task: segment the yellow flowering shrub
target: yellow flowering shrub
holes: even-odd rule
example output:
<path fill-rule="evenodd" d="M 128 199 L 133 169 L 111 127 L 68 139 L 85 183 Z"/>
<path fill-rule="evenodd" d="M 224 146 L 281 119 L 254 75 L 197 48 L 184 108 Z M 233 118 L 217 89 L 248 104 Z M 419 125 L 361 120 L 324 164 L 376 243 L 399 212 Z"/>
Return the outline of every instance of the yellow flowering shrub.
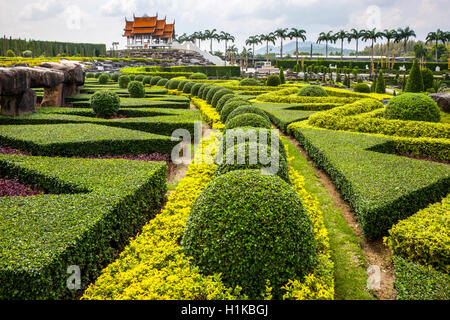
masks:
<path fill-rule="evenodd" d="M 222 130 L 226 127 L 225 126 L 220 120 L 220 115 L 215 108 L 208 104 L 204 100 L 197 98 L 192 98 L 192 102 L 200 111 L 203 117 L 208 124 L 214 129 L 218 130 Z"/>

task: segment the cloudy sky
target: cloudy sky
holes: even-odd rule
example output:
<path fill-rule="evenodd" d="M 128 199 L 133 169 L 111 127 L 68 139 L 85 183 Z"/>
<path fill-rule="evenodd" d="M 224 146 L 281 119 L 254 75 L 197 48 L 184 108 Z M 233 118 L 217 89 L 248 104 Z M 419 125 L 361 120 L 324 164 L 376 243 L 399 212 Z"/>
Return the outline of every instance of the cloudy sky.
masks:
<path fill-rule="evenodd" d="M 241 50 L 247 37 L 251 35 L 271 32 L 280 27 L 295 27 L 307 30 L 308 40 L 315 41 L 319 33 L 323 31 L 357 28 L 393 28 L 409 26 L 415 30 L 419 39 L 424 39 L 426 33 L 437 29 L 450 30 L 450 1 L 445 0 L 302 0 L 145 0 L 15 0 L 0 0 L 0 35 L 43 40 L 51 40 L 77 42 L 106 43 L 109 49 L 112 42 L 117 41 L 124 45 L 125 41 L 122 37 L 125 16 L 131 19 L 134 13 L 138 16 L 146 14 L 151 15 L 158 13 L 160 17 L 167 16 L 169 22 L 176 19 L 176 34 L 191 33 L 195 31 L 215 28 L 233 34 L 237 39 L 236 43 Z M 215 42 L 214 49 L 222 48 L 223 44 L 219 46 Z"/>

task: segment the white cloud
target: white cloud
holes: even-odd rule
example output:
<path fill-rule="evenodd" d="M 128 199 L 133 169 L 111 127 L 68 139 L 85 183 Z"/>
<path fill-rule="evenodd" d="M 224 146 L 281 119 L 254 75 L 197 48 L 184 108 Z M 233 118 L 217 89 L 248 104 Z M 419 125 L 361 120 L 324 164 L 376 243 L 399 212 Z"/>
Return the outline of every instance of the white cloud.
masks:
<path fill-rule="evenodd" d="M 66 25 L 69 30 L 79 30 L 81 29 L 82 21 L 82 12 L 79 6 L 73 5 L 71 5 L 66 8 L 62 15 L 65 21 L 66 21 Z"/>
<path fill-rule="evenodd" d="M 56 15 L 63 11 L 67 5 L 67 1 L 49 0 L 41 0 L 24 6 L 19 15 L 21 19 L 30 20 L 40 20 L 48 18 L 50 16 Z"/>
<path fill-rule="evenodd" d="M 136 12 L 136 0 L 111 0 L 106 3 L 102 5 L 100 10 L 103 15 L 111 17 L 131 15 L 135 10 Z"/>

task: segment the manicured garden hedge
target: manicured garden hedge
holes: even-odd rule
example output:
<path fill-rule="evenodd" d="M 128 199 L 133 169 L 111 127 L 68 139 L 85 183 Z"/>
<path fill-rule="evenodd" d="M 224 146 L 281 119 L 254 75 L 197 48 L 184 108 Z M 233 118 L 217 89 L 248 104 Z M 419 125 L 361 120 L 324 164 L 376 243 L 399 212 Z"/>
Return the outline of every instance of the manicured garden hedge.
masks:
<path fill-rule="evenodd" d="M 153 67 L 146 67 L 126 68 L 119 70 L 123 73 L 134 74 L 149 74 L 153 75 L 155 73 L 163 74 L 165 73 L 169 74 L 173 74 L 177 77 L 182 76 L 189 78 L 192 74 L 197 73 L 202 73 L 208 76 L 213 77 L 224 77 L 222 76 L 239 77 L 240 75 L 240 66 L 179 66 L 165 67 L 155 66 Z M 163 77 L 167 78 L 166 76 L 160 75 Z M 184 75 L 180 74 L 184 73 Z"/>
<path fill-rule="evenodd" d="M 81 271 L 81 290 L 96 279 L 102 269 L 115 258 L 128 242 L 130 237 L 134 236 L 148 220 L 154 217 L 165 197 L 167 168 L 166 164 L 140 161 L 52 158 L 19 156 L 0 156 L 0 170 L 2 175 L 18 177 L 22 181 L 34 184 L 47 191 L 45 195 L 30 197 L 10 197 L 0 198 L 0 252 L 0 299 L 50 299 L 75 298 L 81 291 L 68 291 L 66 282 L 70 276 L 67 272 L 69 266 L 79 266 Z"/>
<path fill-rule="evenodd" d="M 308 119 L 312 115 L 316 112 L 315 111 L 293 110 L 293 106 L 288 104 L 275 104 L 263 103 L 259 103 L 254 105 L 267 113 L 272 123 L 276 126 L 281 130 L 286 133 L 288 125 L 295 122 Z M 297 106 L 300 108 L 303 106 Z"/>
<path fill-rule="evenodd" d="M 347 132 L 336 132 L 302 127 L 300 123 L 290 124 L 288 130 L 305 148 L 308 154 L 319 167 L 324 169 L 331 177 L 335 185 L 341 192 L 345 200 L 349 201 L 356 214 L 365 235 L 371 239 L 385 235 L 392 225 L 403 219 L 428 206 L 430 202 L 436 202 L 446 195 L 450 186 L 450 168 L 444 164 L 412 159 L 391 154 L 395 151 L 395 146 L 391 139 Z"/>
<path fill-rule="evenodd" d="M 171 141 L 170 137 L 132 130 L 92 124 L 54 124 L 50 125 L 29 125 L 7 126 L 0 126 L 0 145 L 8 146 L 14 148 L 28 151 L 36 155 L 49 155 L 79 156 L 94 155 L 149 154 L 153 153 L 170 154 L 177 141 Z"/>

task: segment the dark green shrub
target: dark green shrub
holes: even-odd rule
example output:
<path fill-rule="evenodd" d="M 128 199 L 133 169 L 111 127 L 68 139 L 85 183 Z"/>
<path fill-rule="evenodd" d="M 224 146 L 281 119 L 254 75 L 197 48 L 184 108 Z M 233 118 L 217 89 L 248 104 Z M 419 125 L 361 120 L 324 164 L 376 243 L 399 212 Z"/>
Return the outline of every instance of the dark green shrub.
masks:
<path fill-rule="evenodd" d="M 266 85 L 269 86 L 279 86 L 281 84 L 281 80 L 279 76 L 277 75 L 271 75 L 267 78 Z"/>
<path fill-rule="evenodd" d="M 103 91 L 98 91 L 94 94 L 92 96 L 90 100 L 90 104 L 97 117 L 110 117 L 115 116 L 120 108 L 120 98 L 117 93 L 111 91 L 105 90 Z"/>
<path fill-rule="evenodd" d="M 343 85 L 347 87 L 348 88 L 350 88 L 351 84 L 349 76 L 346 74 L 344 77 Z"/>
<path fill-rule="evenodd" d="M 271 124 L 268 120 L 261 116 L 253 113 L 248 113 L 244 114 L 238 115 L 233 118 L 226 121 L 226 129 L 233 129 L 241 127 L 246 127 L 265 128 L 269 129 L 271 128 Z"/>
<path fill-rule="evenodd" d="M 232 92 L 234 91 L 227 89 L 220 89 L 222 90 L 218 90 L 214 95 L 211 102 L 212 107 L 216 108 L 219 101 L 222 97 L 226 95 L 234 93 Z"/>
<path fill-rule="evenodd" d="M 248 101 L 240 99 L 236 99 L 235 98 L 231 99 L 227 102 L 226 103 L 220 112 L 220 122 L 225 123 L 229 114 L 237 108 L 243 105 L 250 105 L 252 104 Z"/>
<path fill-rule="evenodd" d="M 202 96 L 203 98 L 203 93 L 206 89 L 211 87 L 211 85 L 205 84 L 203 84 L 199 89 L 198 94 L 198 98 L 203 99 Z"/>
<path fill-rule="evenodd" d="M 95 74 L 91 72 L 87 73 L 86 74 L 86 78 L 95 78 Z"/>
<path fill-rule="evenodd" d="M 171 90 L 175 90 L 177 89 L 180 82 L 180 80 L 170 80 L 167 84 L 166 83 L 167 89 Z M 152 80 L 153 82 L 153 79 Z"/>
<path fill-rule="evenodd" d="M 282 295 L 281 287 L 290 279 L 302 280 L 316 266 L 316 246 L 312 224 L 298 194 L 285 182 L 277 176 L 261 175 L 259 170 L 238 170 L 215 178 L 203 191 L 194 204 L 182 240 L 182 246 L 188 256 L 192 256 L 194 264 L 205 274 L 221 273 L 224 283 L 233 289 L 237 284 L 250 299 L 260 299 L 268 280 L 273 288 L 272 295 L 277 299 L 281 299 Z"/>
<path fill-rule="evenodd" d="M 363 83 L 358 83 L 354 86 L 354 90 L 355 92 L 364 93 L 371 93 L 370 88 L 367 84 Z"/>
<path fill-rule="evenodd" d="M 244 142 L 227 148 L 226 153 L 221 156 L 217 156 L 215 160 L 217 165 L 218 165 L 215 173 L 217 177 L 232 171 L 251 169 L 263 169 L 265 174 L 277 175 L 288 183 L 290 183 L 289 170 L 286 158 L 277 150 L 272 150 L 270 144 L 261 145 L 256 142 Z M 276 164 L 271 162 L 267 163 L 268 158 L 277 162 Z M 264 162 L 260 160 L 264 158 Z"/>
<path fill-rule="evenodd" d="M 280 83 L 283 84 L 287 83 L 286 82 L 284 72 L 283 67 L 280 67 L 279 72 Z"/>
<path fill-rule="evenodd" d="M 146 94 L 145 92 L 145 88 L 142 82 L 136 81 L 131 81 L 128 86 L 128 91 L 130 95 L 131 98 L 144 98 Z"/>
<path fill-rule="evenodd" d="M 232 93 L 231 94 L 227 94 L 220 98 L 216 105 L 216 111 L 220 113 L 224 105 L 230 100 L 236 97 L 236 95 Z"/>
<path fill-rule="evenodd" d="M 206 99 L 205 99 L 208 104 L 212 104 L 212 101 L 215 94 L 224 88 L 219 86 L 215 86 L 209 90 L 207 96 L 206 94 Z"/>
<path fill-rule="evenodd" d="M 182 92 L 184 87 L 184 85 L 188 83 L 189 82 L 185 80 L 181 80 L 183 81 L 180 81 L 178 85 L 177 90 L 178 91 Z"/>
<path fill-rule="evenodd" d="M 207 97 L 208 94 L 211 89 L 215 88 L 215 86 L 210 85 L 206 87 L 205 87 L 202 92 L 201 99 L 206 101 Z"/>
<path fill-rule="evenodd" d="M 406 83 L 405 92 L 412 92 L 416 93 L 425 91 L 424 90 L 424 85 L 422 76 L 417 60 L 414 60 L 413 64 L 411 68 L 409 76 Z"/>
<path fill-rule="evenodd" d="M 99 77 L 103 74 L 101 72 L 97 72 L 96 74 L 95 72 L 95 78 L 98 79 L 99 79 Z"/>
<path fill-rule="evenodd" d="M 426 68 L 422 68 L 421 71 L 424 87 L 425 90 L 431 88 L 433 88 L 433 82 L 434 78 L 433 73 L 430 69 Z"/>
<path fill-rule="evenodd" d="M 328 96 L 328 94 L 323 87 L 316 85 L 309 85 L 300 89 L 298 93 L 299 96 L 307 96 L 320 97 L 324 97 Z"/>
<path fill-rule="evenodd" d="M 164 79 L 159 80 L 157 84 L 156 85 L 156 86 L 160 86 L 163 87 L 167 84 L 168 80 L 169 79 L 162 78 Z"/>
<path fill-rule="evenodd" d="M 14 51 L 10 49 L 11 50 L 8 50 L 6 55 L 8 56 L 6 57 L 15 57 L 16 55 Z"/>
<path fill-rule="evenodd" d="M 440 122 L 440 110 L 436 102 L 431 98 L 423 94 L 405 93 L 395 97 L 388 102 L 385 114 L 387 119 L 391 119 L 410 120 L 417 121 Z"/>
<path fill-rule="evenodd" d="M 130 79 L 130 81 L 135 81 L 136 75 L 129 75 Z"/>
<path fill-rule="evenodd" d="M 200 83 L 195 83 L 192 87 L 190 92 L 192 96 L 198 96 L 199 89 L 204 85 Z"/>
<path fill-rule="evenodd" d="M 119 78 L 121 75 L 120 73 L 115 73 L 111 75 L 111 80 L 115 82 L 118 82 Z"/>
<path fill-rule="evenodd" d="M 150 85 L 151 83 L 151 81 L 152 77 L 150 76 L 145 76 L 143 80 L 143 84 L 146 85 Z"/>
<path fill-rule="evenodd" d="M 239 83 L 240 86 L 260 86 L 261 84 L 258 80 L 251 78 L 243 78 Z"/>
<path fill-rule="evenodd" d="M 98 79 L 98 83 L 101 84 L 107 84 L 109 82 L 110 78 L 108 74 L 102 74 Z"/>
<path fill-rule="evenodd" d="M 183 88 L 183 93 L 190 94 L 193 87 L 196 83 L 193 82 L 189 82 L 185 84 Z"/>
<path fill-rule="evenodd" d="M 153 76 L 150 82 L 150 85 L 153 86 L 157 84 L 162 78 L 163 80 L 163 78 L 159 76 L 155 76 L 154 78 Z"/>
<path fill-rule="evenodd" d="M 193 79 L 202 80 L 206 80 L 208 79 L 207 75 L 203 73 L 198 72 L 193 74 L 188 78 Z"/>
<path fill-rule="evenodd" d="M 382 72 L 380 71 L 379 75 L 378 75 L 375 89 L 375 93 L 384 94 L 386 93 L 386 87 L 384 78 Z"/>
<path fill-rule="evenodd" d="M 119 77 L 119 87 L 123 89 L 124 89 L 128 88 L 128 84 L 129 84 L 131 80 L 129 76 L 125 75 L 123 75 Z"/>
<path fill-rule="evenodd" d="M 229 114 L 227 118 L 227 123 L 231 119 L 239 115 L 249 113 L 257 114 L 261 116 L 270 122 L 270 119 L 266 112 L 257 107 L 250 105 L 244 105 L 237 108 Z"/>
<path fill-rule="evenodd" d="M 143 82 L 144 76 L 145 75 L 138 75 L 135 77 L 135 81 Z"/>

